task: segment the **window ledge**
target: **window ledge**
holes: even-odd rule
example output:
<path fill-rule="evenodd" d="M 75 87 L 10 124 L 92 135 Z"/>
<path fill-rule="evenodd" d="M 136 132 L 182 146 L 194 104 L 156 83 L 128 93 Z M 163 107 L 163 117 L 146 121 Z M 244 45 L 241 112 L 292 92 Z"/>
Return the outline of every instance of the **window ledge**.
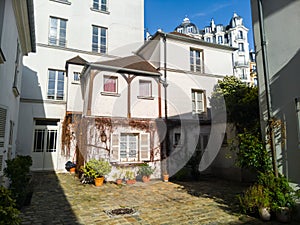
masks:
<path fill-rule="evenodd" d="M 154 100 L 154 97 L 150 96 L 137 96 L 138 99 L 150 100 Z"/>
<path fill-rule="evenodd" d="M 128 167 L 142 165 L 145 163 L 141 161 L 136 161 L 138 162 L 111 162 L 112 165 L 120 167 Z"/>
<path fill-rule="evenodd" d="M 51 1 L 60 3 L 64 4 L 71 5 L 71 2 L 62 0 L 49 0 Z"/>
<path fill-rule="evenodd" d="M 105 92 L 101 92 L 101 95 L 107 96 L 120 97 L 121 95 L 117 93 Z"/>
<path fill-rule="evenodd" d="M 89 8 L 93 11 L 105 14 L 108 14 L 109 16 L 110 12 L 108 11 L 104 11 L 97 9 L 92 8 L 94 7 Z"/>

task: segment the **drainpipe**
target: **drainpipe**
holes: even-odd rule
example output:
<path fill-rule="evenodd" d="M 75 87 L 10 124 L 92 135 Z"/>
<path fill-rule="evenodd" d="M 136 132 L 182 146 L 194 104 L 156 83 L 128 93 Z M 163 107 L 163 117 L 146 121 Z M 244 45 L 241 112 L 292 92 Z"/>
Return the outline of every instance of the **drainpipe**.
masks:
<path fill-rule="evenodd" d="M 268 62 L 266 44 L 265 30 L 264 26 L 263 7 L 262 2 L 261 0 L 257 0 L 258 8 L 259 20 L 260 36 L 261 40 L 262 56 L 264 79 L 266 97 L 267 109 L 268 123 L 269 131 L 268 129 L 270 140 L 270 147 L 272 155 L 272 161 L 273 171 L 275 176 L 278 177 L 278 170 L 277 165 L 275 144 L 274 137 L 274 133 L 271 120 L 273 116 L 272 110 L 271 99 L 270 88 L 269 75 Z"/>
<path fill-rule="evenodd" d="M 166 131 L 165 152 L 167 157 L 168 157 L 170 152 L 169 147 L 169 137 L 168 120 L 168 116 L 167 109 L 168 111 L 167 98 L 167 85 L 168 87 L 167 80 L 167 53 L 166 36 L 168 34 L 164 33 L 163 34 L 164 52 L 164 80 L 163 84 L 164 88 L 165 101 L 164 99 L 165 109 L 165 115 Z"/>

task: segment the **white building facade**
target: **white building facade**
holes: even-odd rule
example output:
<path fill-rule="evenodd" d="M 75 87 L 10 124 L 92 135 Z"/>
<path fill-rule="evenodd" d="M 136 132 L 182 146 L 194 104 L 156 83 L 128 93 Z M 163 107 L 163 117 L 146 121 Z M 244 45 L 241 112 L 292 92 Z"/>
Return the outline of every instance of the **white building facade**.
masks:
<path fill-rule="evenodd" d="M 61 144 L 62 126 L 65 116 L 69 112 L 82 113 L 81 89 L 79 83 L 80 73 L 85 60 L 89 62 L 112 59 L 128 54 L 143 42 L 144 14 L 144 0 L 125 0 L 121 1 L 107 0 L 101 1 L 97 0 L 81 1 L 55 0 L 36 0 L 35 6 L 37 53 L 31 55 L 24 61 L 23 80 L 20 109 L 20 128 L 18 134 L 18 141 L 17 150 L 18 154 L 31 155 L 33 159 L 32 170 L 63 170 L 66 162 L 72 160 L 72 156 L 63 154 Z"/>
<path fill-rule="evenodd" d="M 0 2 L 0 97 L 0 175 L 0 179 L 3 174 L 3 168 L 5 168 L 5 160 L 13 158 L 16 152 L 17 133 L 18 127 L 19 105 L 21 89 L 21 83 L 23 63 L 23 56 L 35 51 L 35 37 L 33 11 L 33 2 L 29 0 L 25 1 L 20 1 L 4 0 Z"/>
<path fill-rule="evenodd" d="M 185 18 L 181 24 L 175 28 L 175 31 L 181 33 L 206 41 L 206 42 L 229 46 L 233 47 L 237 49 L 233 56 L 233 63 L 234 75 L 239 78 L 244 82 L 248 84 L 254 83 L 251 81 L 250 72 L 249 49 L 248 34 L 249 29 L 244 26 L 243 22 L 243 18 L 238 15 L 235 12 L 230 20 L 228 25 L 218 24 L 212 19 L 209 26 L 205 26 L 203 30 L 200 29 L 187 18 Z"/>

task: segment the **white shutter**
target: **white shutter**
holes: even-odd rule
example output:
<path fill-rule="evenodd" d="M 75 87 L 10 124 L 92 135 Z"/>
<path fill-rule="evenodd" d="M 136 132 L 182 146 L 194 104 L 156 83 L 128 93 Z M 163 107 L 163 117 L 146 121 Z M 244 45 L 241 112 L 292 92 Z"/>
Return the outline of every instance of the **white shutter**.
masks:
<path fill-rule="evenodd" d="M 148 133 L 141 133 L 140 136 L 140 160 L 143 161 L 149 161 L 150 159 L 150 134 Z"/>
<path fill-rule="evenodd" d="M 0 147 L 4 147 L 5 129 L 6 127 L 6 118 L 7 110 L 3 108 L 0 108 Z"/>
<path fill-rule="evenodd" d="M 110 160 L 113 161 L 119 161 L 119 134 L 112 134 L 111 137 L 111 145 Z"/>

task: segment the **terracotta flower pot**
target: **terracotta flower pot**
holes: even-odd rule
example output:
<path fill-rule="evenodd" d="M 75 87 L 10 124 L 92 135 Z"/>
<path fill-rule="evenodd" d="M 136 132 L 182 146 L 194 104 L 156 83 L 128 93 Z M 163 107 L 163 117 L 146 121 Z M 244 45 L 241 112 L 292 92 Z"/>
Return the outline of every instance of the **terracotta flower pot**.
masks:
<path fill-rule="evenodd" d="M 142 176 L 143 183 L 144 182 L 149 182 L 150 180 L 150 176 Z"/>
<path fill-rule="evenodd" d="M 118 185 L 122 184 L 122 179 L 116 179 L 116 184 Z"/>
<path fill-rule="evenodd" d="M 126 180 L 126 184 L 135 184 L 136 182 L 136 180 Z"/>
<path fill-rule="evenodd" d="M 73 168 L 70 168 L 69 172 L 72 174 L 76 174 L 75 173 L 76 168 L 75 167 L 71 167 Z"/>
<path fill-rule="evenodd" d="M 102 186 L 104 181 L 104 177 L 98 177 L 100 178 L 96 178 L 94 179 L 95 185 L 95 186 L 99 187 L 97 186 Z"/>
<path fill-rule="evenodd" d="M 169 175 L 168 174 L 164 174 L 163 176 L 163 180 L 164 182 L 168 182 L 169 179 Z"/>

